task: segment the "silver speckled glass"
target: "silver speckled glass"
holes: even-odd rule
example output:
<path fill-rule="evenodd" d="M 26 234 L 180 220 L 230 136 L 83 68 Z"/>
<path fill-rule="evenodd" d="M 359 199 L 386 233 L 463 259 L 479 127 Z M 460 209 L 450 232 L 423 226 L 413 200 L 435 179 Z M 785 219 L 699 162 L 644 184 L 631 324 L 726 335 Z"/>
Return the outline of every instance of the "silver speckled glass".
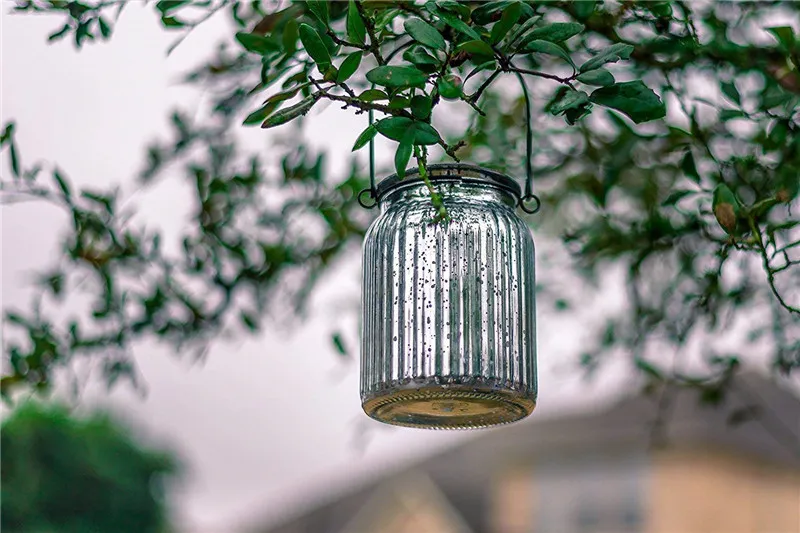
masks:
<path fill-rule="evenodd" d="M 470 164 L 429 165 L 429 178 L 442 197 L 450 219 L 434 222 L 436 214 L 429 192 L 414 169 L 402 181 L 393 175 L 380 183 L 377 190 L 381 213 L 368 230 L 363 247 L 361 374 L 361 396 L 363 409 L 370 417 L 394 425 L 430 428 L 477 428 L 512 422 L 528 416 L 535 407 L 537 391 L 536 364 L 534 244 L 527 224 L 514 213 L 520 187 L 507 176 Z"/>

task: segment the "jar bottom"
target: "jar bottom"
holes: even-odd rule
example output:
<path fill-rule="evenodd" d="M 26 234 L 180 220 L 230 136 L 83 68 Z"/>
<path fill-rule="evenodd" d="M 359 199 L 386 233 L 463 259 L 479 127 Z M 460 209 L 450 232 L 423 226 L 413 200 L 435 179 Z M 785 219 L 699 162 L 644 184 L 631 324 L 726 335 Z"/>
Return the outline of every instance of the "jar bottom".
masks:
<path fill-rule="evenodd" d="M 362 402 L 362 406 L 367 415 L 376 420 L 393 425 L 429 429 L 476 429 L 515 422 L 528 416 L 535 409 L 535 401 L 517 391 L 491 389 L 485 390 L 455 385 L 451 385 L 447 387 L 438 386 L 391 390 L 371 397 Z"/>

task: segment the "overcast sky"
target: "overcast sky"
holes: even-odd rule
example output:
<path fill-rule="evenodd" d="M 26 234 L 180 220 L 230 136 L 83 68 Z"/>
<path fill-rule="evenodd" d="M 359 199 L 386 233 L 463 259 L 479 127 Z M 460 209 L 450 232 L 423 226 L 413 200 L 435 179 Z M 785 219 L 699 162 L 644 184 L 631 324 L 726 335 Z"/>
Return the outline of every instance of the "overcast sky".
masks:
<path fill-rule="evenodd" d="M 321 312 L 292 334 L 268 331 L 260 337 L 215 347 L 204 364 L 194 364 L 160 345 L 140 345 L 134 352 L 149 393 L 143 398 L 124 387 L 109 394 L 95 389 L 85 396 L 84 404 L 110 406 L 127 418 L 146 438 L 175 447 L 191 470 L 176 499 L 176 519 L 185 532 L 225 531 L 285 514 L 302 505 L 371 476 L 478 433 L 448 433 L 389 428 L 369 420 L 360 410 L 357 361 L 347 364 L 334 355 L 330 342 L 331 318 Z M 163 32 L 151 10 L 134 2 L 123 14 L 111 42 L 87 46 L 78 54 L 69 40 L 48 47 L 45 36 L 63 23 L 56 19 L 8 14 L 7 1 L 2 4 L 2 121 L 17 120 L 18 143 L 24 162 L 40 159 L 54 162 L 79 185 L 121 183 L 127 196 L 134 188 L 131 179 L 141 167 L 144 144 L 166 128 L 166 112 L 177 104 L 189 110 L 198 109 L 202 96 L 176 84 L 177 74 L 200 60 L 226 32 L 226 19 L 217 17 L 195 32 L 168 59 L 164 52 L 174 37 Z M 59 252 L 54 246 L 65 227 L 66 217 L 55 209 L 41 204 L 24 204 L 2 209 L 2 271 L 3 307 L 26 306 L 31 297 L 30 271 L 49 265 Z M 580 321 L 554 317 L 539 309 L 540 405 L 532 418 L 541 417 L 580 403 L 593 393 L 574 378 L 551 370 L 574 355 L 585 329 Z M 170 176 L 155 190 L 136 193 L 135 199 L 148 223 L 177 231 L 191 203 L 179 200 L 186 191 L 180 176 Z M 315 146 L 331 148 L 330 171 L 343 170 L 354 138 L 363 127 L 363 120 L 331 105 L 312 119 L 320 130 L 341 131 L 342 135 L 311 135 Z M 355 254 L 332 273 L 315 299 L 315 309 L 329 310 L 335 301 L 358 302 L 360 258 Z M 378 430 L 363 453 L 353 444 L 359 423 Z M 269 151 L 268 137 L 259 129 L 245 133 L 250 143 Z M 350 345 L 355 345 L 353 320 L 349 322 Z"/>

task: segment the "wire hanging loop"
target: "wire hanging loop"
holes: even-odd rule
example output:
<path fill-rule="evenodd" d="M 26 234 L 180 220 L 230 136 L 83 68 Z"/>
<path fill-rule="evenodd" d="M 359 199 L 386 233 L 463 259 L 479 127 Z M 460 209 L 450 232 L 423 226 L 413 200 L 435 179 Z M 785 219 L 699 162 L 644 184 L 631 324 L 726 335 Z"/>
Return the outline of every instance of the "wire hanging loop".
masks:
<path fill-rule="evenodd" d="M 360 206 L 366 209 L 372 209 L 376 207 L 378 203 L 375 193 L 371 188 L 366 188 L 361 190 L 357 197 L 357 200 Z M 365 199 L 368 198 L 369 200 Z"/>
<path fill-rule="evenodd" d="M 538 212 L 541 207 L 541 202 L 538 196 L 533 193 L 532 149 L 533 139 L 533 135 L 531 121 L 531 103 L 529 93 L 523 77 L 519 72 L 515 72 L 521 86 L 524 98 L 526 110 L 526 156 L 525 160 L 526 166 L 526 177 L 524 195 L 519 198 L 518 207 L 528 214 L 534 214 Z"/>
<path fill-rule="evenodd" d="M 375 180 L 374 138 L 369 141 L 369 188 L 362 190 L 357 197 L 358 202 L 364 209 L 372 209 L 378 205 L 377 196 L 377 192 Z M 373 125 L 374 115 L 373 110 L 369 110 L 368 117 L 370 127 Z M 373 203 L 366 203 L 363 195 L 368 194 Z M 372 86 L 374 89 L 374 84 Z"/>

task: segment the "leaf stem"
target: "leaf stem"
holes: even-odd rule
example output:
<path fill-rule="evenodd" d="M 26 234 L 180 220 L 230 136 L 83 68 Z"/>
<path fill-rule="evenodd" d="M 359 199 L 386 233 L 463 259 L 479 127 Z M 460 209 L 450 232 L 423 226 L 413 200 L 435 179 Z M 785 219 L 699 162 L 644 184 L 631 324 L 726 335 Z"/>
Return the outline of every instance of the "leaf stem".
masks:
<path fill-rule="evenodd" d="M 427 173 L 427 150 L 415 144 L 414 149 L 414 154 L 417 162 L 419 174 L 430 194 L 432 203 L 437 212 L 436 216 L 432 222 L 436 223 L 442 220 L 450 221 L 450 217 L 448 213 L 441 197 L 432 185 Z"/>

